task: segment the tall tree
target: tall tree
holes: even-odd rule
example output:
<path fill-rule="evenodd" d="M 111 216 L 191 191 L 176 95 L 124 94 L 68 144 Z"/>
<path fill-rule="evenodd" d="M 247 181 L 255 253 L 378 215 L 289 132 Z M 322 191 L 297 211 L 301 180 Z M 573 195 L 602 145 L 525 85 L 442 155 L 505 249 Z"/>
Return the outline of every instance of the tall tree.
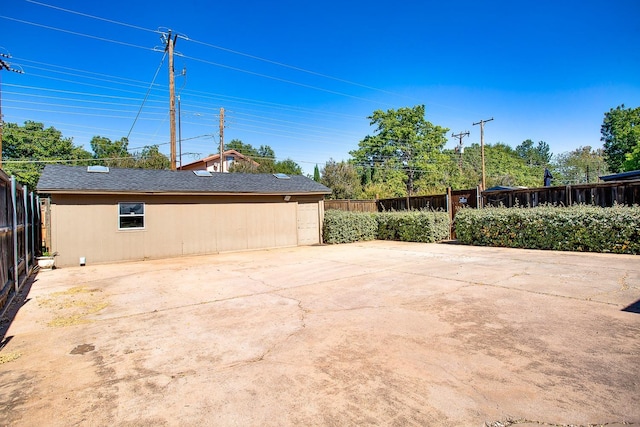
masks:
<path fill-rule="evenodd" d="M 540 166 L 544 167 L 548 165 L 551 160 L 552 156 L 549 145 L 543 141 L 539 141 L 534 147 L 534 143 L 531 139 L 527 139 L 517 146 L 515 150 L 518 155 L 530 166 Z"/>
<path fill-rule="evenodd" d="M 5 123 L 3 131 L 3 145 L 2 150 L 3 168 L 9 175 L 14 175 L 19 183 L 27 185 L 29 189 L 35 189 L 41 173 L 44 168 L 45 164 L 56 163 L 78 165 L 86 165 L 91 158 L 91 154 L 82 148 L 73 144 L 72 138 L 64 138 L 61 132 L 53 127 L 45 128 L 42 122 L 25 121 L 24 126 L 20 126 L 15 123 Z"/>
<path fill-rule="evenodd" d="M 333 199 L 351 199 L 359 197 L 361 192 L 360 178 L 354 166 L 344 161 L 340 162 L 330 159 L 321 170 L 321 178 L 320 182 L 324 185 L 332 189 L 332 193 L 329 197 Z"/>
<path fill-rule="evenodd" d="M 314 173 L 313 177 L 314 181 L 319 182 L 320 182 L 321 178 L 321 177 L 318 165 L 316 164 L 314 168 Z"/>
<path fill-rule="evenodd" d="M 604 143 L 604 147 L 605 159 L 611 171 L 615 173 L 630 170 L 626 167 L 633 167 L 632 163 L 625 165 L 627 158 L 627 154 L 633 155 L 634 150 L 640 143 L 640 107 L 634 108 L 626 108 L 623 104 L 605 113 L 603 123 L 601 127 L 601 139 Z"/>
<path fill-rule="evenodd" d="M 449 129 L 434 125 L 425 119 L 425 105 L 419 105 L 412 108 L 404 107 L 397 110 L 391 109 L 386 111 L 376 110 L 369 118 L 371 126 L 375 126 L 374 135 L 369 135 L 359 142 L 359 149 L 350 152 L 357 164 L 364 167 L 391 169 L 402 171 L 406 187 L 406 194 L 411 195 L 416 192 L 415 183 L 422 177 L 437 170 L 437 162 L 443 158 L 442 150 L 446 142 L 446 133 Z"/>

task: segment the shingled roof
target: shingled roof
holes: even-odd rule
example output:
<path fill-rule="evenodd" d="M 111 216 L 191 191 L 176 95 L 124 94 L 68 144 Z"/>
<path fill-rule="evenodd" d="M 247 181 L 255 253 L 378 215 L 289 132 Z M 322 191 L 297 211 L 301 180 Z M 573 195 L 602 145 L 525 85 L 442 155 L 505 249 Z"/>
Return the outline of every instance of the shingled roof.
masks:
<path fill-rule="evenodd" d="M 254 194 L 258 195 L 279 194 L 301 195 L 306 194 L 331 194 L 331 189 L 304 176 L 292 175 L 285 179 L 279 178 L 271 174 L 213 173 L 209 176 L 198 176 L 192 171 L 174 171 L 166 170 L 110 168 L 107 172 L 89 172 L 87 167 L 55 165 L 46 165 L 37 185 L 38 193 L 163 193 L 186 194 Z"/>

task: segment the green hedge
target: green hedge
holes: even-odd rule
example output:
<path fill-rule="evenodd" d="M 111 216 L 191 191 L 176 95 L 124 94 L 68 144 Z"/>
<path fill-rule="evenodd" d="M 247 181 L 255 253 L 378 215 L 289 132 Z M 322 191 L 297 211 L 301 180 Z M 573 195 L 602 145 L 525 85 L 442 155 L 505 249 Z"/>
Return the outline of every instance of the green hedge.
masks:
<path fill-rule="evenodd" d="M 458 241 L 465 244 L 491 246 L 572 251 L 605 252 L 635 254 L 640 254 L 640 207 L 615 206 L 610 208 L 603 208 L 595 206 L 576 205 L 569 207 L 546 206 L 533 208 L 514 208 L 492 207 L 481 209 L 465 209 L 458 212 L 455 219 L 455 228 Z"/>
<path fill-rule="evenodd" d="M 396 240 L 418 242 L 434 242 L 449 239 L 449 218 L 446 212 L 421 211 L 401 212 L 365 213 L 347 212 L 336 210 L 329 210 L 325 212 L 324 231 L 324 243 L 345 243 L 378 239 L 383 240 Z"/>
<path fill-rule="evenodd" d="M 323 238 L 325 243 L 335 244 L 336 243 L 348 243 L 357 241 L 376 240 L 378 224 L 373 213 L 366 213 L 348 212 L 336 210 L 327 210 L 325 214 L 323 228 Z"/>

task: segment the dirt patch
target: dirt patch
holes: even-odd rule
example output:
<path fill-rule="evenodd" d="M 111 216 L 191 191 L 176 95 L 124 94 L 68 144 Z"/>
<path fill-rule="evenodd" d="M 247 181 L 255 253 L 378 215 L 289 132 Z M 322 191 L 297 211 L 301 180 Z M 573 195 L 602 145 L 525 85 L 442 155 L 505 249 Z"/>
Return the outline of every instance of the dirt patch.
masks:
<path fill-rule="evenodd" d="M 53 319 L 48 322 L 46 326 L 53 327 L 60 327 L 71 326 L 91 322 L 87 317 L 104 309 L 109 305 L 105 297 L 100 289 L 91 289 L 84 286 L 76 286 L 65 291 L 57 292 L 39 298 L 39 306 L 49 308 L 53 315 Z"/>
<path fill-rule="evenodd" d="M 83 355 L 88 352 L 95 350 L 95 346 L 92 344 L 83 344 L 76 346 L 70 353 L 70 354 L 77 355 Z"/>
<path fill-rule="evenodd" d="M 2 364 L 10 362 L 16 360 L 21 357 L 21 353 L 17 352 L 11 352 L 4 354 L 0 354 L 0 364 Z"/>

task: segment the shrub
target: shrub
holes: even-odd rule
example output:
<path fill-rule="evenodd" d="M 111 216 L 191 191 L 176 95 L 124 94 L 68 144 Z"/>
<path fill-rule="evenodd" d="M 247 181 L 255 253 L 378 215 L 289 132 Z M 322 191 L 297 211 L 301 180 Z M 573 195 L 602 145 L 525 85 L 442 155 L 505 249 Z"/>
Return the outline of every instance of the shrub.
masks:
<path fill-rule="evenodd" d="M 456 234 L 459 241 L 465 244 L 522 248 L 574 251 L 606 252 L 636 254 L 640 254 L 640 207 L 617 206 L 605 208 L 595 206 L 575 205 L 570 207 L 545 206 L 533 208 L 500 208 L 492 207 L 481 209 L 465 209 L 457 213 L 455 220 Z"/>
<path fill-rule="evenodd" d="M 323 229 L 324 242 L 330 244 L 372 240 L 376 239 L 378 225 L 374 215 L 376 214 L 364 213 L 348 212 L 336 210 L 327 210 L 325 214 Z"/>
<path fill-rule="evenodd" d="M 357 241 L 378 239 L 383 240 L 396 240 L 418 242 L 434 242 L 449 239 L 449 218 L 446 212 L 423 211 L 401 212 L 363 213 L 346 212 L 334 210 L 330 210 L 325 213 L 324 232 L 324 242 L 329 243 L 344 243 Z"/>

